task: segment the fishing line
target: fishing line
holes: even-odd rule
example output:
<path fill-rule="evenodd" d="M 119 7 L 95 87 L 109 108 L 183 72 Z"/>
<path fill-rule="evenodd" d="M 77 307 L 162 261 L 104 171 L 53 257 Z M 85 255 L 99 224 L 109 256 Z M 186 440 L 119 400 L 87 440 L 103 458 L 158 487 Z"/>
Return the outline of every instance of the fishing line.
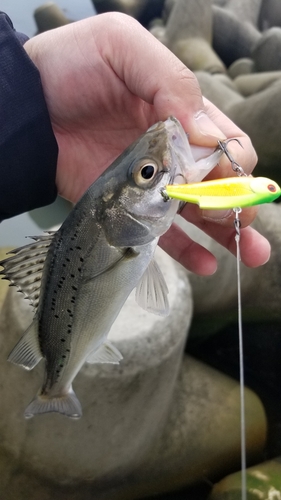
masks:
<path fill-rule="evenodd" d="M 246 487 L 247 489 L 246 466 L 246 432 L 245 409 L 244 371 L 244 362 L 243 339 L 242 316 L 241 282 L 240 264 L 241 260 L 240 251 L 240 231 L 241 223 L 239 216 L 242 210 L 238 207 L 233 209 L 235 216 L 234 225 L 236 233 L 235 237 L 236 245 L 237 290 L 238 310 L 238 324 L 239 346 L 240 382 L 240 419 L 241 451 L 241 500 L 246 500 L 247 496 Z"/>

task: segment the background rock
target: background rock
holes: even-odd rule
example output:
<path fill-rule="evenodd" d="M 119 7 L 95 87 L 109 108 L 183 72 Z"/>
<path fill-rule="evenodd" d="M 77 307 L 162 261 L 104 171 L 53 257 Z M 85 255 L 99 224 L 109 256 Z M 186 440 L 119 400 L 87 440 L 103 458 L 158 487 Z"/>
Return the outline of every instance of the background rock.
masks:
<path fill-rule="evenodd" d="M 59 7 L 53 2 L 48 3 L 43 5 L 37 8 L 34 12 L 34 16 L 38 29 L 39 33 L 60 27 L 61 26 L 68 24 L 73 21 L 66 18 L 66 17 Z"/>
<path fill-rule="evenodd" d="M 177 0 L 168 19 L 166 27 L 166 43 L 169 49 L 185 64 L 192 70 L 207 70 L 211 72 L 224 72 L 225 68 L 222 62 L 215 53 L 211 47 L 212 37 L 212 18 L 211 1 L 199 0 L 191 0 L 187 2 L 184 0 Z"/>

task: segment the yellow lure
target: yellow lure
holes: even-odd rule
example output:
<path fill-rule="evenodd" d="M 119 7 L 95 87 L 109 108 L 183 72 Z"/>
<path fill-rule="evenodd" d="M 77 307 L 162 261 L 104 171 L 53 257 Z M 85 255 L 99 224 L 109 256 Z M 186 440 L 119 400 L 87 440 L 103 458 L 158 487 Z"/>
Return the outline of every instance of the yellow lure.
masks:
<path fill-rule="evenodd" d="M 273 180 L 263 177 L 252 177 L 244 176 L 242 177 L 234 177 L 208 181 L 204 181 L 199 183 L 176 185 L 167 185 L 163 193 L 164 197 L 175 198 L 187 202 L 198 204 L 201 209 L 225 209 L 239 207 L 248 207 L 254 205 L 271 202 L 281 195 L 281 190 L 278 184 Z"/>

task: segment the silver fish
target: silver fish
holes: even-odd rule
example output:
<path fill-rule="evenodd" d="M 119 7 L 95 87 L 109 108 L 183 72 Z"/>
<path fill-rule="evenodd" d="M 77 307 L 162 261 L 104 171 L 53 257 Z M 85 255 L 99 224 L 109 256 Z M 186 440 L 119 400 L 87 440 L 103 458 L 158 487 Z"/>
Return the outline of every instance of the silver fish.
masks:
<path fill-rule="evenodd" d="M 35 242 L 13 251 L 14 256 L 0 262 L 4 269 L 1 273 L 20 289 L 29 299 L 35 310 L 33 322 L 10 354 L 8 360 L 29 370 L 33 369 L 41 359 L 45 358 L 45 374 L 42 389 L 26 408 L 24 417 L 29 418 L 38 413 L 56 412 L 78 419 L 82 414 L 81 405 L 72 388 L 72 382 L 84 363 L 119 363 L 123 355 L 106 339 L 111 327 L 131 291 L 137 286 L 136 298 L 139 304 L 146 309 L 159 314 L 168 314 L 167 288 L 162 273 L 152 258 L 159 236 L 168 230 L 178 210 L 179 204 L 177 200 L 164 200 L 161 191 L 167 184 L 188 182 L 191 174 L 198 182 L 216 165 L 221 155 L 221 150 L 204 150 L 206 159 L 195 162 L 187 137 L 180 123 L 174 117 L 153 126 L 126 150 L 89 188 L 76 205 L 58 231 L 33 238 Z"/>

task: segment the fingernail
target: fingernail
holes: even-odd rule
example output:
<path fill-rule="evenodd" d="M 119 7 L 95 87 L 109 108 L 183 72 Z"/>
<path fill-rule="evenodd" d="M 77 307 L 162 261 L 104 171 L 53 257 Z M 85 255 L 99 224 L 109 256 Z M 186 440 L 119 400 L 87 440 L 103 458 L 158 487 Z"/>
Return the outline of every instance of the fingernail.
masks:
<path fill-rule="evenodd" d="M 222 140 L 226 140 L 226 137 L 222 132 L 213 122 L 208 116 L 205 112 L 201 111 L 195 117 L 195 121 L 201 134 L 206 135 L 212 136 Z"/>
<path fill-rule="evenodd" d="M 202 213 L 202 217 L 205 219 L 219 222 L 229 217 L 233 214 L 233 210 L 231 209 L 227 209 L 229 210 L 203 210 Z"/>

